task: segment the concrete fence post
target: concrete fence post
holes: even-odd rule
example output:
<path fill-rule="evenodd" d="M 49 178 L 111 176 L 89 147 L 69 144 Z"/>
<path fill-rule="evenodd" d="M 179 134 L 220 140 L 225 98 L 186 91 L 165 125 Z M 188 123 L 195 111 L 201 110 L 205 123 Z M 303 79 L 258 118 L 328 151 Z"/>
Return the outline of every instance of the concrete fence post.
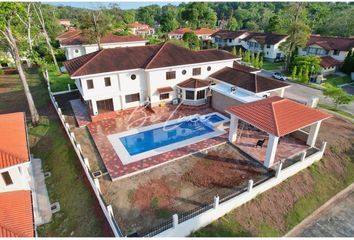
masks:
<path fill-rule="evenodd" d="M 113 218 L 114 216 L 113 210 L 111 205 L 108 205 L 107 208 L 108 212 L 110 213 Z"/>
<path fill-rule="evenodd" d="M 322 153 L 323 154 L 325 150 L 327 143 L 326 141 L 323 141 L 321 147 L 321 149 L 320 149 Z"/>
<path fill-rule="evenodd" d="M 178 224 L 178 216 L 179 215 L 175 214 L 172 216 L 173 220 L 173 228 L 176 228 Z"/>
<path fill-rule="evenodd" d="M 282 170 L 282 166 L 283 164 L 281 161 L 276 171 L 276 177 L 277 179 L 280 175 Z"/>
<path fill-rule="evenodd" d="M 67 123 L 65 123 L 65 126 L 69 132 L 70 129 L 70 125 Z"/>
<path fill-rule="evenodd" d="M 76 141 L 76 138 L 74 133 L 72 132 L 71 131 L 70 136 L 74 139 L 72 140 Z"/>
<path fill-rule="evenodd" d="M 84 159 L 83 159 L 85 164 L 90 171 L 90 165 L 88 160 L 89 159 L 85 157 Z"/>
<path fill-rule="evenodd" d="M 56 110 L 57 108 L 58 110 L 58 104 L 54 97 L 53 98 Z"/>
<path fill-rule="evenodd" d="M 68 86 L 68 90 L 71 91 L 71 87 L 69 83 Z"/>
<path fill-rule="evenodd" d="M 62 113 L 61 108 L 57 107 L 59 108 L 57 110 L 59 114 L 61 117 Z"/>
<path fill-rule="evenodd" d="M 254 182 L 252 181 L 254 180 L 249 180 L 248 182 L 248 186 L 247 191 L 250 192 L 252 191 Z"/>
<path fill-rule="evenodd" d="M 81 145 L 80 144 L 76 144 L 76 146 L 80 152 L 81 154 L 82 152 Z"/>
<path fill-rule="evenodd" d="M 305 161 L 306 155 L 306 151 L 305 151 L 301 153 L 301 159 L 300 160 L 301 162 Z"/>
<path fill-rule="evenodd" d="M 217 194 L 215 197 L 214 195 L 214 199 L 213 208 L 216 209 L 219 205 L 220 198 Z"/>
<path fill-rule="evenodd" d="M 97 189 L 101 194 L 100 184 L 98 179 L 96 178 L 94 178 L 94 182 Z"/>

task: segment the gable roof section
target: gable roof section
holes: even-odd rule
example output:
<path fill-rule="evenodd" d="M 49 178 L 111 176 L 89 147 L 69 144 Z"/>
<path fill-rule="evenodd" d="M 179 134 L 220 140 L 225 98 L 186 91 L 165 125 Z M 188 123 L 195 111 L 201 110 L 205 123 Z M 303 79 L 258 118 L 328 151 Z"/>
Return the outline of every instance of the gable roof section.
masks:
<path fill-rule="evenodd" d="M 354 48 L 354 38 L 352 37 L 347 38 L 343 37 L 325 37 L 318 35 L 311 35 L 307 43 L 307 46 L 314 45 L 318 45 L 327 50 L 335 50 L 348 51 Z"/>
<path fill-rule="evenodd" d="M 324 68 L 333 67 L 343 64 L 344 63 L 335 59 L 330 56 L 324 56 L 322 57 L 321 58 L 320 66 Z"/>
<path fill-rule="evenodd" d="M 240 36 L 245 33 L 247 33 L 247 31 L 236 31 L 224 30 L 220 30 L 216 32 L 211 35 L 213 37 L 218 36 L 223 39 L 234 39 Z"/>
<path fill-rule="evenodd" d="M 177 85 L 182 88 L 191 88 L 196 89 L 201 88 L 208 87 L 210 83 L 208 82 L 210 81 L 193 78 L 190 78 L 178 84 Z"/>
<path fill-rule="evenodd" d="M 150 26 L 146 24 L 136 23 L 131 23 L 133 24 L 128 24 L 129 29 L 130 28 L 144 27 L 148 27 Z"/>
<path fill-rule="evenodd" d="M 245 71 L 250 73 L 253 72 L 258 72 L 262 70 L 256 68 L 241 64 L 240 64 L 235 61 L 233 65 L 233 68 L 241 71 Z"/>
<path fill-rule="evenodd" d="M 141 37 L 133 35 L 125 36 L 120 36 L 110 33 L 108 34 L 107 34 L 101 38 L 101 44 L 110 43 L 132 42 L 141 41 L 145 41 L 145 39 Z M 64 39 L 65 40 L 60 41 L 60 44 L 64 46 L 78 45 L 89 44 L 94 44 L 96 43 L 91 43 L 86 40 L 82 34 L 79 34 L 72 37 Z"/>
<path fill-rule="evenodd" d="M 0 115 L 0 169 L 23 163 L 29 161 L 29 153 L 27 139 L 27 135 L 25 123 L 25 116 L 23 112 L 4 114 Z"/>
<path fill-rule="evenodd" d="M 141 68 L 142 69 L 150 69 L 181 65 L 215 61 L 233 59 L 234 57 L 228 52 L 217 50 L 210 50 L 194 51 L 181 47 L 175 45 L 171 43 L 161 43 L 163 44 L 124 48 L 117 48 L 103 49 L 96 52 L 78 57 L 64 62 L 65 67 L 71 76 L 80 76 L 100 73 L 117 71 Z"/>
<path fill-rule="evenodd" d="M 262 44 L 268 44 L 273 45 L 279 43 L 279 42 L 287 37 L 287 35 L 278 34 L 274 33 L 270 33 L 252 32 L 248 32 L 248 35 L 242 40 L 247 41 L 253 39 L 259 43 Z"/>
<path fill-rule="evenodd" d="M 193 31 L 196 35 L 210 35 L 216 32 L 218 30 L 206 28 L 201 28 Z"/>
<path fill-rule="evenodd" d="M 0 193 L 0 237 L 34 237 L 34 221 L 32 205 L 31 191 L 27 190 L 23 190 L 19 191 L 14 191 L 10 192 Z"/>
<path fill-rule="evenodd" d="M 234 68 L 226 67 L 222 69 L 209 76 L 213 78 L 233 85 L 255 93 L 267 91 L 275 89 L 289 86 L 288 84 L 283 82 L 274 80 L 269 78 L 257 75 L 241 68 L 238 69 Z"/>
<path fill-rule="evenodd" d="M 73 37 L 78 35 L 82 32 L 79 30 L 73 29 L 69 29 L 69 30 L 59 35 L 58 35 L 56 39 L 61 40 Z"/>
<path fill-rule="evenodd" d="M 276 96 L 250 103 L 248 103 L 236 106 L 232 106 L 226 109 L 226 111 L 237 116 L 241 119 L 262 130 L 279 137 L 283 136 L 312 124 L 318 121 L 324 120 L 332 116 L 331 115 L 290 100 Z"/>

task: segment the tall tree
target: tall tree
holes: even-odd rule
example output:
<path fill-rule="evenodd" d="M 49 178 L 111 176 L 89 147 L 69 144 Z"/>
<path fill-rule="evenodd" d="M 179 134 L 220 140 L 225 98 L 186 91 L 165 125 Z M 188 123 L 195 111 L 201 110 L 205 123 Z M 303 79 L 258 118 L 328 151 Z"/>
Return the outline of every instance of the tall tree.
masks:
<path fill-rule="evenodd" d="M 184 33 L 183 37 L 183 41 L 188 45 L 190 49 L 192 49 L 196 50 L 200 48 L 201 46 L 200 47 L 200 42 L 198 36 L 193 32 L 188 32 Z"/>
<path fill-rule="evenodd" d="M 191 2 L 186 5 L 184 10 L 181 13 L 182 18 L 185 22 L 187 26 L 191 27 L 193 29 L 197 29 L 205 27 L 212 28 L 214 28 L 216 24 L 217 18 L 217 16 L 214 10 L 210 7 L 210 3 L 202 2 Z"/>
<path fill-rule="evenodd" d="M 164 32 L 169 32 L 174 30 L 178 28 L 179 27 L 179 23 L 177 19 L 178 15 L 178 8 L 175 6 L 168 4 L 170 5 L 163 6 L 162 9 L 162 15 L 160 23 L 161 25 L 161 31 Z"/>
<path fill-rule="evenodd" d="M 44 36 L 49 50 L 53 60 L 53 62 L 56 68 L 57 72 L 60 72 L 59 66 L 56 59 L 53 47 L 52 47 L 50 38 L 47 31 L 46 26 L 46 21 L 43 15 L 42 9 L 41 8 L 41 4 L 33 4 L 34 9 L 36 13 L 37 17 L 42 29 L 42 32 Z"/>
<path fill-rule="evenodd" d="M 2 38 L 4 38 L 7 44 L 15 63 L 17 69 L 19 74 L 19 77 L 23 85 L 25 94 L 28 104 L 31 116 L 32 123 L 35 125 L 39 123 L 39 115 L 34 103 L 27 81 L 24 71 L 21 64 L 20 54 L 18 46 L 19 39 L 14 38 L 21 34 L 19 24 L 19 22 L 16 17 L 16 13 L 21 16 L 25 13 L 25 9 L 23 3 L 3 2 L 0 5 L 0 15 L 2 16 L 0 19 L 0 31 Z"/>
<path fill-rule="evenodd" d="M 227 26 L 228 30 L 232 31 L 236 31 L 238 28 L 238 23 L 236 19 L 237 18 L 231 17 L 228 22 Z"/>
<path fill-rule="evenodd" d="M 29 46 L 30 53 L 32 53 L 33 47 L 33 42 L 31 34 L 32 28 L 32 11 L 31 9 L 32 3 L 29 2 L 26 7 L 26 14 L 23 16 L 19 15 L 21 14 L 16 13 L 16 15 L 19 19 L 24 25 L 26 29 L 27 33 L 27 39 Z"/>
<path fill-rule="evenodd" d="M 280 15 L 274 15 L 274 16 L 270 18 L 269 22 L 265 30 L 267 32 L 271 32 L 280 33 L 281 31 L 281 20 L 279 16 Z"/>

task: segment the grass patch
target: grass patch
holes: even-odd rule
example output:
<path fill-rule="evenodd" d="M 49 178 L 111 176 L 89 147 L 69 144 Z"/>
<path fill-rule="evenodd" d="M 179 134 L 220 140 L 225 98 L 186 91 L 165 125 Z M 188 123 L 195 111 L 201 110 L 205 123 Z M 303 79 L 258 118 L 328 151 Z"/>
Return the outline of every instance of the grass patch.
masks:
<path fill-rule="evenodd" d="M 352 82 L 349 75 L 343 76 L 341 76 L 333 74 L 325 77 L 327 79 L 321 85 L 325 84 L 326 83 L 331 84 L 329 85 L 335 86 L 343 84 L 350 83 Z"/>
<path fill-rule="evenodd" d="M 70 79 L 70 77 L 68 73 L 57 73 L 54 68 L 49 68 L 48 71 L 50 82 L 50 84 L 52 92 L 56 92 L 69 90 L 68 89 L 68 84 L 70 85 L 71 89 L 76 89 L 76 84 L 75 86 L 74 80 Z"/>
<path fill-rule="evenodd" d="M 319 107 L 335 112 L 346 117 L 348 117 L 352 119 L 354 119 L 354 115 L 353 115 L 350 113 L 343 111 L 332 106 L 331 106 L 324 104 L 319 104 Z"/>
<path fill-rule="evenodd" d="M 278 62 L 274 63 L 272 62 L 268 62 L 264 61 L 262 69 L 268 70 L 270 71 L 274 70 L 278 70 L 280 71 L 284 63 L 282 62 Z"/>

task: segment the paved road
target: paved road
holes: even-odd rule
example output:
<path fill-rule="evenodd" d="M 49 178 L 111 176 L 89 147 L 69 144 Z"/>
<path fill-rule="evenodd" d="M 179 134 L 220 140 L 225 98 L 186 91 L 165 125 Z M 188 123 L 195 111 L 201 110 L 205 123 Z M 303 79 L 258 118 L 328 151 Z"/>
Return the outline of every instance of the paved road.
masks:
<path fill-rule="evenodd" d="M 303 102 L 304 102 L 308 101 L 311 97 L 318 97 L 321 103 L 333 106 L 333 103 L 331 99 L 325 98 L 321 90 L 319 90 L 299 84 L 288 82 L 291 86 L 290 88 L 286 89 L 285 93 L 285 97 L 286 97 Z M 340 109 L 349 113 L 354 114 L 354 102 L 350 103 L 352 104 L 346 105 L 340 105 L 339 108 Z M 263 70 L 263 71 L 259 74 L 264 76 L 271 77 L 272 73 L 272 72 Z"/>
<path fill-rule="evenodd" d="M 300 230 L 293 236 L 300 237 L 354 237 L 354 190 L 351 190 L 347 196 L 347 194 L 343 197 L 341 197 L 333 202 L 317 215 L 313 218 L 309 224 Z"/>

